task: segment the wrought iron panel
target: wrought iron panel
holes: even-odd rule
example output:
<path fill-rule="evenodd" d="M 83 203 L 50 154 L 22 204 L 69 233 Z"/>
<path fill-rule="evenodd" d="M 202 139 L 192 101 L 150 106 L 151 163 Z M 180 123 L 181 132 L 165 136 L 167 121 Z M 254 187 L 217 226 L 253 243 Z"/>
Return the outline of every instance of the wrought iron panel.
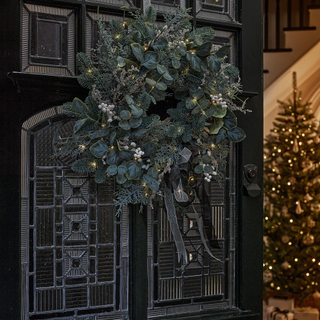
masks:
<path fill-rule="evenodd" d="M 185 212 L 177 212 L 178 223 L 183 236 L 188 258 L 188 263 L 179 262 L 177 252 L 168 222 L 164 205 L 161 201 L 154 203 L 154 208 L 148 210 L 148 243 L 153 244 L 148 247 L 148 264 L 149 282 L 148 286 L 149 298 L 149 304 L 148 317 L 150 318 L 187 312 L 197 312 L 201 310 L 222 309 L 233 308 L 235 291 L 234 287 L 235 281 L 235 267 L 234 263 L 235 237 L 235 214 L 234 199 L 235 195 L 233 146 L 231 146 L 231 152 L 224 178 L 223 183 L 214 182 L 203 184 L 199 191 L 199 200 L 195 203 L 194 208 L 190 208 Z M 197 212 L 201 212 L 201 201 L 203 201 L 201 194 L 207 196 L 210 201 L 211 211 L 211 217 L 203 216 L 203 224 L 198 225 L 199 221 L 196 217 Z M 205 237 L 205 245 L 201 237 L 201 228 Z"/>
<path fill-rule="evenodd" d="M 76 28 L 75 23 L 75 12 L 74 10 L 31 4 L 24 4 L 22 10 L 22 71 L 26 72 L 62 75 L 75 75 L 75 32 Z"/>
<path fill-rule="evenodd" d="M 29 119 L 22 127 L 22 174 L 21 229 L 22 295 L 22 307 L 23 319 L 63 319 L 68 320 L 126 319 L 128 306 L 128 210 L 124 210 L 122 216 L 116 217 L 113 203 L 114 183 L 112 179 L 98 186 L 89 176 L 73 172 L 66 163 L 70 158 L 56 159 L 53 156 L 55 149 L 55 138 L 58 134 L 63 137 L 72 133 L 72 123 L 58 115 L 60 108 L 53 108 Z"/>

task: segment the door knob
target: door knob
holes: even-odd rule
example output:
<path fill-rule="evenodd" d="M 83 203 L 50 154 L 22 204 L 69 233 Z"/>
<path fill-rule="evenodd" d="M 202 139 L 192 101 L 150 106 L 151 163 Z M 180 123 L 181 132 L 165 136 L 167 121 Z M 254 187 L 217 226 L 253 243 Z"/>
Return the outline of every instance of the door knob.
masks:
<path fill-rule="evenodd" d="M 258 167 L 252 164 L 248 164 L 244 166 L 244 195 L 246 196 L 255 197 L 259 196 L 261 192 L 261 188 L 259 187 L 257 183 L 257 179 Z"/>

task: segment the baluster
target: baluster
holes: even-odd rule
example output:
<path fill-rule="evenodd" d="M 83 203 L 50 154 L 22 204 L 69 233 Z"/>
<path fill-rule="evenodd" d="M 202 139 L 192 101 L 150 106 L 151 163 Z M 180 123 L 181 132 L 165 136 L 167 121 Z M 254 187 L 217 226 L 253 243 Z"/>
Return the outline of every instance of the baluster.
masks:
<path fill-rule="evenodd" d="M 292 24 L 292 7 L 291 0 L 288 0 L 287 5 L 287 27 L 290 28 L 291 28 Z"/>
<path fill-rule="evenodd" d="M 266 51 L 269 47 L 268 45 L 269 35 L 269 30 L 268 13 L 268 9 L 269 5 L 268 4 L 268 0 L 265 0 L 265 13 L 264 34 L 264 48 Z"/>
<path fill-rule="evenodd" d="M 277 0 L 276 3 L 276 49 L 280 49 L 280 0 Z"/>
<path fill-rule="evenodd" d="M 304 11 L 303 0 L 300 0 L 299 5 L 299 10 L 300 14 L 299 19 L 299 24 L 300 28 L 304 26 L 304 22 L 303 24 L 304 18 Z"/>

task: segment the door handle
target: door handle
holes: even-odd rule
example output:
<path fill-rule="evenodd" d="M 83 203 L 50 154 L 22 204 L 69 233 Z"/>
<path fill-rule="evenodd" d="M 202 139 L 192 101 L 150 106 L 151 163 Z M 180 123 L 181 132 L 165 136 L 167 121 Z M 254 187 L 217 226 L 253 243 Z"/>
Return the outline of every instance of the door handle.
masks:
<path fill-rule="evenodd" d="M 258 186 L 257 182 L 257 178 L 258 168 L 256 165 L 252 164 L 248 164 L 244 166 L 244 193 L 245 196 L 255 197 L 259 196 L 261 192 L 261 188 Z"/>

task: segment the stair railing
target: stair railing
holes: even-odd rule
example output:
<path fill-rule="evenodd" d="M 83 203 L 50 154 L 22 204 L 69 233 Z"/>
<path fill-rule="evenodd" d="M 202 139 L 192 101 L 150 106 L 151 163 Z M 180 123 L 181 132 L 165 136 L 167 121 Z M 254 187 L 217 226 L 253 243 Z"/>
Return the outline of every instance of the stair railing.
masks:
<path fill-rule="evenodd" d="M 311 8 L 320 8 L 320 0 L 264 0 L 264 52 L 287 51 L 291 51 L 291 48 L 284 48 L 283 41 L 283 31 L 298 30 L 311 30 L 315 27 L 309 26 L 308 11 Z"/>

